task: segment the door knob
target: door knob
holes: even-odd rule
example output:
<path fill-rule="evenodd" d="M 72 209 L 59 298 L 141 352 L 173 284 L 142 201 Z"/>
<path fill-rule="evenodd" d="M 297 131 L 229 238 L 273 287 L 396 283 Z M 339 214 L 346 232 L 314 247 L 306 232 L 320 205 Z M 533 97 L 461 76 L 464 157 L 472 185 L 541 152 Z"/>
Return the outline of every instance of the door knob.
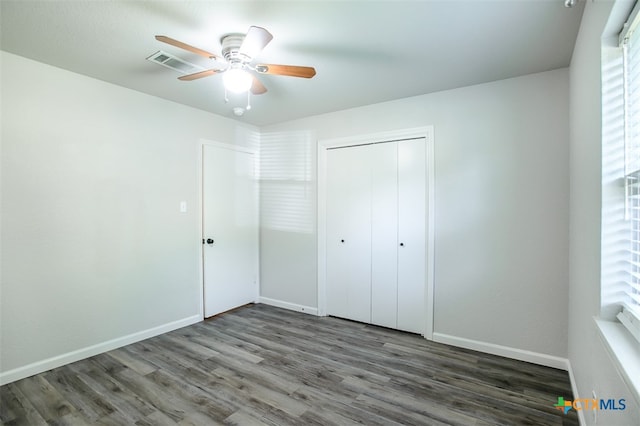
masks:
<path fill-rule="evenodd" d="M 400 243 L 400 246 L 403 247 L 404 245 L 404 243 Z"/>
<path fill-rule="evenodd" d="M 208 238 L 206 241 L 207 244 L 213 244 L 214 242 L 215 241 L 211 238 Z"/>

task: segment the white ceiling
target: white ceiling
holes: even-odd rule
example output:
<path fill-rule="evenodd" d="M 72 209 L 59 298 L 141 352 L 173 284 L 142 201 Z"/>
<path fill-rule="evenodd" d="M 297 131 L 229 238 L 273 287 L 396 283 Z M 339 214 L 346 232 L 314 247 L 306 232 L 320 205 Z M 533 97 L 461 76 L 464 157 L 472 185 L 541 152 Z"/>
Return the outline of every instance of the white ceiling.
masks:
<path fill-rule="evenodd" d="M 181 74 L 145 60 L 150 54 L 163 50 L 190 62 L 209 67 L 207 59 L 154 40 L 154 35 L 165 35 L 214 53 L 220 54 L 220 38 L 225 34 L 246 31 L 250 25 L 263 26 L 275 37 L 257 58 L 257 62 L 314 66 L 318 74 L 312 79 L 262 75 L 260 79 L 268 89 L 267 94 L 251 97 L 253 108 L 238 120 L 260 126 L 327 112 L 565 67 L 569 65 L 584 5 L 582 1 L 570 9 L 563 7 L 563 0 L 536 0 L 310 1 L 177 1 L 64 1 L 0 0 L 1 49 L 6 51 L 75 72 L 234 119 L 232 107 L 246 105 L 246 96 L 233 96 L 226 105 L 220 75 L 187 82 L 176 80 Z"/>

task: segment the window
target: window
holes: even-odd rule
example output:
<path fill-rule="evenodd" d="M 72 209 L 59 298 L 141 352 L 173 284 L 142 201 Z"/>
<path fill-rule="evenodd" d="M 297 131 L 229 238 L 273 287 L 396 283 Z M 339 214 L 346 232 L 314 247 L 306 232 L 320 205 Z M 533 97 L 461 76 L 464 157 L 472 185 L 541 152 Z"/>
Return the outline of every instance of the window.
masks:
<path fill-rule="evenodd" d="M 284 232 L 311 234 L 315 228 L 315 219 L 314 215 L 315 201 L 314 192 L 315 182 L 313 182 L 315 159 L 313 154 L 314 148 L 314 139 L 312 134 L 306 131 L 263 133 L 261 137 L 260 159 L 261 227 L 265 229 Z"/>
<path fill-rule="evenodd" d="M 617 317 L 640 342 L 640 25 L 639 7 L 635 6 L 621 34 L 620 42 L 623 53 L 624 109 L 624 162 L 625 196 L 625 216 L 628 226 L 626 235 L 628 239 L 626 243 L 629 255 L 627 259 L 626 284 L 620 299 L 622 310 Z"/>

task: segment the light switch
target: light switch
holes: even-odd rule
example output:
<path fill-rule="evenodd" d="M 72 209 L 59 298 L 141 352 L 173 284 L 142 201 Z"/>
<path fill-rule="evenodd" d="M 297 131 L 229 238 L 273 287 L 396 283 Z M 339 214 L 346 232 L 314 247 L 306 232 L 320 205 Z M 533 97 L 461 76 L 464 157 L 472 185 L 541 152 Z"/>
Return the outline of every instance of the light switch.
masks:
<path fill-rule="evenodd" d="M 186 213 L 187 211 L 187 202 L 185 201 L 181 201 L 180 204 L 180 212 L 182 213 Z"/>

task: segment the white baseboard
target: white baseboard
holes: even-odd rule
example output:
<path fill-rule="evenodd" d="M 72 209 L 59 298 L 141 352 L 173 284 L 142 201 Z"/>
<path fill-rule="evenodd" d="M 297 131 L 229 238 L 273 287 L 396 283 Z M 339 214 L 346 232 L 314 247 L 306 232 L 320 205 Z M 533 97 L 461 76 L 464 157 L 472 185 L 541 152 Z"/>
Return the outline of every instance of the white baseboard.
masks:
<path fill-rule="evenodd" d="M 145 330 L 80 349 L 53 357 L 0 373 L 0 385 L 3 385 L 71 363 L 130 344 L 193 324 L 202 321 L 202 315 L 197 315 L 186 318 Z"/>
<path fill-rule="evenodd" d="M 295 304 L 279 300 L 263 297 L 259 297 L 259 303 L 262 303 L 273 306 L 290 310 L 304 313 L 317 316 L 318 314 L 318 308 Z"/>
<path fill-rule="evenodd" d="M 573 400 L 580 399 L 577 384 L 575 380 L 575 376 L 574 376 L 570 361 L 567 359 L 567 364 L 570 382 L 572 390 L 573 396 Z M 579 425 L 582 426 L 586 425 L 585 410 L 576 410 L 578 415 Z M 591 398 L 591 396 L 588 397 Z"/>
<path fill-rule="evenodd" d="M 448 335 L 435 332 L 433 334 L 433 341 L 450 345 L 510 358 L 550 367 L 564 370 L 568 370 L 568 359 L 554 356 L 515 348 L 489 343 L 463 338 Z"/>

